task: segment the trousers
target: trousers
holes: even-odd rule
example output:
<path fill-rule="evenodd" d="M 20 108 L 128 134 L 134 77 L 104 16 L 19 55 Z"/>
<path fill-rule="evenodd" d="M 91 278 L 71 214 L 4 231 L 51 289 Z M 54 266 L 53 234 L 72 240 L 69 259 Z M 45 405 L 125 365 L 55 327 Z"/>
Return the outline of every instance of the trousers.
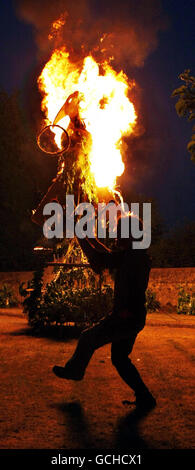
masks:
<path fill-rule="evenodd" d="M 87 366 L 95 350 L 111 342 L 111 360 L 118 372 L 120 376 L 128 386 L 132 388 L 137 396 L 146 392 L 147 388 L 136 368 L 128 357 L 132 350 L 137 336 L 140 330 L 143 329 L 143 326 L 132 328 L 131 322 L 127 319 L 121 320 L 120 316 L 111 314 L 106 317 L 104 317 L 92 327 L 86 329 L 82 332 L 75 350 L 72 356 L 66 364 L 65 367 L 77 372 L 78 371 L 84 375 Z"/>

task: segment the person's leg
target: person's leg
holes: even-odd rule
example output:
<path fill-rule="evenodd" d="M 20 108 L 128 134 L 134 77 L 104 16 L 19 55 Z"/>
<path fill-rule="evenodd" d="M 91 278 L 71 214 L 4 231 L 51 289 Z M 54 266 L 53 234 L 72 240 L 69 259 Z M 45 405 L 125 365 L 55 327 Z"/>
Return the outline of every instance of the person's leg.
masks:
<path fill-rule="evenodd" d="M 68 379 L 79 380 L 83 378 L 86 368 L 95 350 L 102 346 L 111 342 L 118 337 L 119 332 L 118 329 L 118 320 L 111 315 L 106 316 L 108 317 L 103 317 L 96 325 L 90 328 L 84 330 L 81 334 L 76 348 L 72 356 L 65 365 L 65 367 L 54 366 L 53 370 L 55 374 L 59 377 Z"/>
<path fill-rule="evenodd" d="M 143 381 L 137 369 L 132 363 L 130 358 L 128 357 L 132 350 L 138 332 L 132 332 L 130 338 L 120 341 L 114 341 L 111 346 L 111 359 L 113 364 L 117 370 L 120 376 L 129 387 L 134 391 L 136 398 L 136 404 L 143 406 L 147 405 L 151 407 L 155 406 L 156 402 Z"/>

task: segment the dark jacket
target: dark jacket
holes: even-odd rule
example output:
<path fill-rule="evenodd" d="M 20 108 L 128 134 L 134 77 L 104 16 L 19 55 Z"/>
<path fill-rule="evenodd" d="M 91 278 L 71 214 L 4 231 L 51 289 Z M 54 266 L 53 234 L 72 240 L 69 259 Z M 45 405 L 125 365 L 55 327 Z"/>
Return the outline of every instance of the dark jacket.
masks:
<path fill-rule="evenodd" d="M 114 297 L 114 305 L 113 314 L 122 316 L 120 318 L 128 318 L 130 319 L 139 326 L 145 324 L 146 310 L 145 304 L 146 300 L 145 293 L 148 285 L 151 262 L 146 250 L 134 250 L 130 247 L 125 250 L 118 250 L 114 251 L 103 249 L 103 246 L 96 240 L 91 239 L 87 241 L 82 240 L 80 243 L 91 265 L 95 272 L 99 272 L 103 269 L 114 269 L 115 276 Z M 87 242 L 89 246 L 85 246 Z"/>

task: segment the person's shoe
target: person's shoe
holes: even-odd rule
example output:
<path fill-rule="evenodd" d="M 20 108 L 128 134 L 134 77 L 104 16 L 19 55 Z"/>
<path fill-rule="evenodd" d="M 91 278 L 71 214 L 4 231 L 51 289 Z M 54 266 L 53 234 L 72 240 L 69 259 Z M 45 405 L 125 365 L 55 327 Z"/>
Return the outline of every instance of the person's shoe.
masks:
<path fill-rule="evenodd" d="M 136 396 L 136 400 L 135 403 L 136 407 L 142 410 L 149 411 L 156 407 L 156 401 L 152 394 L 149 392 L 147 393 L 141 394 Z"/>
<path fill-rule="evenodd" d="M 72 371 L 67 369 L 66 367 L 54 366 L 53 369 L 54 374 L 58 377 L 61 378 L 69 380 L 73 380 L 78 381 L 83 379 L 84 375 L 84 373 L 76 373 Z"/>

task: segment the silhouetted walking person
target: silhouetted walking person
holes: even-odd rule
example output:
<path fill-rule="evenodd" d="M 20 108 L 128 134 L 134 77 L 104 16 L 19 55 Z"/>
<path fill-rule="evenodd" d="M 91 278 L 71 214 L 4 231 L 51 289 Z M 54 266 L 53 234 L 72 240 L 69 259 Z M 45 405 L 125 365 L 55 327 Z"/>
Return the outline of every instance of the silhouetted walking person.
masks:
<path fill-rule="evenodd" d="M 145 297 L 145 293 L 148 283 L 151 264 L 150 259 L 145 249 L 132 249 L 132 242 L 131 238 L 122 238 L 119 234 L 120 218 L 118 226 L 117 246 L 116 250 L 110 250 L 96 238 L 92 239 L 85 238 L 78 240 L 92 267 L 97 272 L 104 268 L 115 269 L 114 306 L 113 311 L 108 315 L 104 317 L 92 327 L 86 329 L 82 332 L 73 356 L 69 360 L 64 367 L 54 366 L 53 370 L 56 375 L 61 378 L 75 380 L 81 380 L 84 376 L 86 368 L 95 350 L 106 344 L 111 343 L 111 359 L 119 374 L 124 381 L 135 391 L 136 405 L 145 408 L 151 408 L 155 406 L 156 402 L 154 398 L 141 378 L 139 373 L 128 357 L 132 350 L 136 338 L 139 332 L 144 328 L 146 316 Z"/>

